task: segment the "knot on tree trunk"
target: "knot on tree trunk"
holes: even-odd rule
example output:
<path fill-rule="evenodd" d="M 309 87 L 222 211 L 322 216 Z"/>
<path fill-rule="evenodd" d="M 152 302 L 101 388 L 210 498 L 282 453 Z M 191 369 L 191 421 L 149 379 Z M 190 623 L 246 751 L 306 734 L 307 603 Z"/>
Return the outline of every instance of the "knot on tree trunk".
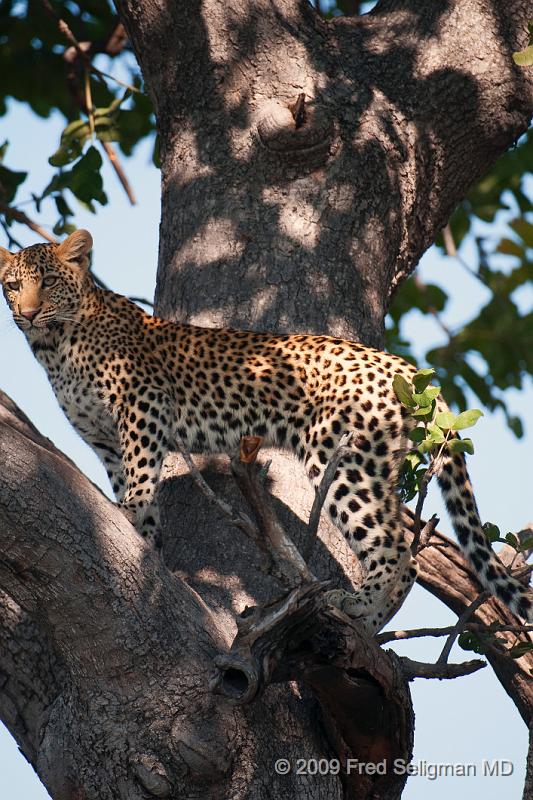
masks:
<path fill-rule="evenodd" d="M 286 103 L 272 99 L 265 104 L 262 110 L 262 115 L 257 124 L 259 138 L 264 147 L 281 158 L 291 162 L 311 161 L 321 163 L 327 159 L 333 136 L 333 122 L 326 109 L 314 101 L 306 102 L 305 94 L 301 93 L 293 100 Z"/>

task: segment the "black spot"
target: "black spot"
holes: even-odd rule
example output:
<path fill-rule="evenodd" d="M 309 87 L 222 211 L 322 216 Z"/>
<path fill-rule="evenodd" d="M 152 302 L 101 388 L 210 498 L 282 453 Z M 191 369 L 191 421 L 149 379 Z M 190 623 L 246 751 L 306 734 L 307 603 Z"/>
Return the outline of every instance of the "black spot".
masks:
<path fill-rule="evenodd" d="M 362 477 L 360 471 L 353 469 L 348 469 L 346 473 L 346 477 L 349 482 L 355 484 L 361 481 Z"/>
<path fill-rule="evenodd" d="M 372 487 L 372 491 L 376 499 L 382 499 L 384 495 L 384 493 L 382 487 L 380 483 L 376 481 L 377 482 L 374 482 Z"/>
<path fill-rule="evenodd" d="M 345 484 L 340 484 L 336 489 L 334 496 L 335 500 L 340 500 L 344 497 L 349 494 L 350 490 L 348 486 Z"/>
<path fill-rule="evenodd" d="M 386 442 L 381 442 L 376 446 L 375 450 L 375 454 L 378 456 L 383 456 L 387 454 L 388 452 L 388 446 Z"/>

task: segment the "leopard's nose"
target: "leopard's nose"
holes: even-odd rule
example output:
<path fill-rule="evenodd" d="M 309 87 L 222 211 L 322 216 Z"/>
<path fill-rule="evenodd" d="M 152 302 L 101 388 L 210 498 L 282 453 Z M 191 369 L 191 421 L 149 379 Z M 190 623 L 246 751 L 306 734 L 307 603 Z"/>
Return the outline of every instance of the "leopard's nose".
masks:
<path fill-rule="evenodd" d="M 39 309 L 34 309 L 28 308 L 30 309 L 21 309 L 20 312 L 21 316 L 22 316 L 31 321 L 35 318 L 39 311 Z"/>

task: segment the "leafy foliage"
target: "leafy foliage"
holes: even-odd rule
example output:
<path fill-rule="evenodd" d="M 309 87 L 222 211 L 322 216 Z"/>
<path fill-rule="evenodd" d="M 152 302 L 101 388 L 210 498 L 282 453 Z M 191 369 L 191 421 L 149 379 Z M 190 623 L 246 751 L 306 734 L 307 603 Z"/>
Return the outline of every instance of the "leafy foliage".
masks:
<path fill-rule="evenodd" d="M 400 473 L 400 495 L 403 502 L 409 502 L 421 490 L 422 482 L 430 476 L 428 472 L 428 457 L 432 465 L 446 450 L 452 454 L 462 452 L 473 454 L 474 450 L 471 439 L 461 439 L 456 436 L 456 432 L 473 426 L 483 414 L 479 409 L 471 409 L 456 415 L 448 411 L 439 411 L 437 401 L 442 387 L 430 385 L 436 370 L 431 369 L 423 369 L 416 372 L 410 384 L 399 372 L 393 379 L 393 388 L 397 398 L 417 424 L 409 434 L 409 438 L 414 444 L 413 448 L 406 456 Z"/>
<path fill-rule="evenodd" d="M 2 94 L 0 98 L 0 116 L 8 113 L 8 98 L 26 103 L 38 116 L 47 117 L 59 110 L 66 122 L 58 149 L 48 159 L 58 172 L 40 194 L 32 199 L 39 214 L 43 200 L 51 199 L 59 215 L 53 233 L 60 235 L 73 229 L 72 219 L 74 212 L 70 206 L 69 195 L 93 212 L 107 200 L 101 175 L 102 159 L 109 156 L 104 143 L 117 143 L 124 155 L 130 156 L 141 139 L 154 135 L 154 119 L 150 102 L 141 91 L 140 73 L 128 50 L 125 37 L 115 36 L 121 29 L 112 4 L 108 2 L 56 2 L 50 5 L 56 14 L 47 12 L 45 4 L 27 1 L 0 0 L 0 73 L 2 77 Z M 0 203 L 10 207 L 17 201 L 17 192 L 26 177 L 25 173 L 16 172 L 3 163 L 8 142 L 0 150 Z M 125 93 L 122 84 L 104 76 L 96 66 L 105 56 L 112 59 L 131 89 Z M 59 30 L 58 19 L 64 20 L 78 44 L 78 48 Z M 11 221 L 9 214 L 4 214 L 3 224 L 6 229 Z"/>
<path fill-rule="evenodd" d="M 526 378 L 533 375 L 533 312 L 519 306 L 520 291 L 533 285 L 533 207 L 528 195 L 526 178 L 533 169 L 533 132 L 529 131 L 514 149 L 507 152 L 477 185 L 453 214 L 449 224 L 447 243 L 441 236 L 436 245 L 451 258 L 456 258 L 489 292 L 488 300 L 478 313 L 458 330 L 449 330 L 442 320 L 441 314 L 446 308 L 448 294 L 439 286 L 422 284 L 417 277 L 412 277 L 401 288 L 390 309 L 387 347 L 414 360 L 409 345 L 402 336 L 402 327 L 407 314 L 416 308 L 424 314 L 432 314 L 440 323 L 445 339 L 443 344 L 424 352 L 423 360 L 436 369 L 447 401 L 463 411 L 467 406 L 467 394 L 471 392 L 488 410 L 502 409 L 511 430 L 519 437 L 523 434 L 522 421 L 509 413 L 504 392 L 511 388 L 522 389 Z M 477 255 L 475 268 L 469 266 L 456 250 L 469 233 Z M 507 231 L 502 225 L 483 230 L 483 234 L 472 237 L 481 222 L 493 223 L 498 213 L 506 216 Z M 504 232 L 497 241 L 493 240 L 495 230 Z"/>

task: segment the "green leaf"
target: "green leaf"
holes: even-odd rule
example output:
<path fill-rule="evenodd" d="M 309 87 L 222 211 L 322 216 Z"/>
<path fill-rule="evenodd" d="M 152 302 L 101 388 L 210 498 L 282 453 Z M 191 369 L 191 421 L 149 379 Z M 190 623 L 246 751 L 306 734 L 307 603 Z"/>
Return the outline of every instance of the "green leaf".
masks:
<path fill-rule="evenodd" d="M 516 257 L 523 258 L 524 256 L 524 250 L 519 244 L 514 241 L 507 238 L 503 238 L 499 244 L 496 251 L 506 255 L 518 256 Z"/>
<path fill-rule="evenodd" d="M 459 636 L 457 641 L 459 645 L 463 650 L 472 651 L 478 654 L 485 654 L 488 645 L 483 643 L 483 638 L 469 631 L 464 631 Z"/>
<path fill-rule="evenodd" d="M 417 371 L 413 377 L 413 384 L 415 388 L 417 393 L 423 392 L 430 383 L 435 373 L 435 369 L 422 369 Z"/>
<path fill-rule="evenodd" d="M 87 151 L 73 166 L 71 170 L 63 170 L 55 176 L 45 190 L 43 196 L 49 195 L 56 192 L 60 193 L 65 189 L 69 189 L 84 206 L 94 213 L 93 200 L 103 205 L 107 204 L 107 198 L 103 190 L 103 184 L 100 172 L 102 164 L 102 159 L 95 147 L 91 146 Z"/>
<path fill-rule="evenodd" d="M 415 451 L 416 452 L 411 452 L 406 455 L 405 460 L 411 469 L 415 470 L 423 461 L 423 460 L 419 453 Z"/>
<path fill-rule="evenodd" d="M 513 548 L 513 549 L 518 550 L 520 549 L 520 543 L 516 535 L 512 533 L 508 532 L 504 537 L 507 544 Z"/>
<path fill-rule="evenodd" d="M 68 124 L 62 133 L 60 143 L 58 150 L 49 157 L 48 161 L 53 166 L 60 167 L 65 166 L 73 161 L 81 155 L 85 143 L 91 136 L 89 124 L 83 120 L 79 119 Z"/>
<path fill-rule="evenodd" d="M 494 542 L 500 540 L 500 530 L 498 526 L 489 522 L 485 522 L 482 527 L 483 531 L 489 542 Z"/>
<path fill-rule="evenodd" d="M 533 650 L 533 642 L 520 642 L 513 646 L 508 652 L 511 658 L 517 659 L 530 652 Z"/>
<path fill-rule="evenodd" d="M 451 454 L 462 453 L 467 452 L 465 453 L 474 454 L 474 448 L 472 440 L 468 438 L 464 439 L 453 439 L 448 442 L 448 449 Z"/>
<path fill-rule="evenodd" d="M 73 216 L 73 212 L 67 203 L 63 195 L 56 195 L 54 198 L 58 212 L 62 217 Z"/>
<path fill-rule="evenodd" d="M 443 430 L 452 430 L 456 417 L 452 412 L 446 411 L 448 412 L 442 412 L 438 414 L 435 419 L 435 423 Z"/>
<path fill-rule="evenodd" d="M 522 422 L 519 417 L 513 416 L 507 416 L 507 419 L 506 419 L 508 426 L 518 439 L 523 437 L 524 431 Z"/>
<path fill-rule="evenodd" d="M 116 98 L 111 104 L 106 107 L 100 108 L 96 108 L 94 111 L 94 117 L 103 116 L 109 116 L 114 114 L 120 107 L 133 93 L 128 89 L 124 93 L 124 94 Z"/>
<path fill-rule="evenodd" d="M 454 421 L 451 427 L 452 430 L 462 430 L 474 426 L 480 417 L 483 416 L 483 412 L 478 409 L 470 409 L 458 415 Z"/>
<path fill-rule="evenodd" d="M 54 225 L 53 229 L 53 233 L 59 236 L 65 234 L 69 235 L 77 229 L 75 224 L 65 222 L 63 218 Z"/>
<path fill-rule="evenodd" d="M 473 649 L 473 640 L 475 639 L 474 635 L 470 632 L 462 632 L 458 637 L 458 645 L 464 650 L 469 651 Z"/>
<path fill-rule="evenodd" d="M 445 441 L 445 437 L 441 429 L 438 425 L 434 424 L 430 424 L 428 427 L 428 432 L 432 441 L 436 444 L 440 444 Z"/>
<path fill-rule="evenodd" d="M 413 392 L 411 387 L 405 378 L 399 374 L 395 374 L 392 385 L 396 396 L 402 405 L 408 408 L 415 408 L 416 404 L 413 398 Z"/>
<path fill-rule="evenodd" d="M 522 218 L 517 218 L 509 223 L 510 227 L 516 232 L 528 247 L 533 247 L 533 225 Z"/>
<path fill-rule="evenodd" d="M 441 387 L 434 387 L 428 386 L 425 390 L 420 393 L 414 393 L 413 398 L 418 406 L 430 406 L 433 400 L 437 398 L 441 391 Z"/>
<path fill-rule="evenodd" d="M 0 199 L 7 205 L 11 204 L 15 197 L 19 186 L 23 183 L 26 178 L 28 173 L 15 171 L 9 169 L 0 164 Z"/>
<path fill-rule="evenodd" d="M 15 171 L 9 169 L 3 165 L 3 161 L 9 146 L 9 141 L 6 139 L 0 147 L 0 199 L 7 204 L 11 204 L 15 197 L 19 186 L 23 183 L 26 178 L 28 173 Z"/>
<path fill-rule="evenodd" d="M 416 427 L 408 433 L 408 438 L 412 441 L 418 443 L 424 440 L 426 434 L 425 433 L 424 428 L 420 427 Z"/>
<path fill-rule="evenodd" d="M 520 552 L 524 552 L 528 550 L 533 549 L 533 536 L 529 537 L 525 539 L 520 541 L 519 550 Z"/>
<path fill-rule="evenodd" d="M 418 449 L 420 453 L 427 453 L 431 451 L 431 450 L 435 448 L 436 444 L 431 438 L 426 438 L 419 445 Z"/>
<path fill-rule="evenodd" d="M 418 419 L 422 419 L 428 421 L 432 419 L 434 409 L 434 405 L 430 405 L 432 406 L 427 406 L 419 408 L 412 412 L 412 416 Z"/>
<path fill-rule="evenodd" d="M 512 55 L 513 59 L 518 66 L 533 66 L 533 45 L 531 45 L 522 51 L 514 52 Z"/>
<path fill-rule="evenodd" d="M 421 469 L 417 470 L 415 474 L 417 486 L 420 491 L 421 484 L 424 477 L 427 471 L 426 467 Z"/>

